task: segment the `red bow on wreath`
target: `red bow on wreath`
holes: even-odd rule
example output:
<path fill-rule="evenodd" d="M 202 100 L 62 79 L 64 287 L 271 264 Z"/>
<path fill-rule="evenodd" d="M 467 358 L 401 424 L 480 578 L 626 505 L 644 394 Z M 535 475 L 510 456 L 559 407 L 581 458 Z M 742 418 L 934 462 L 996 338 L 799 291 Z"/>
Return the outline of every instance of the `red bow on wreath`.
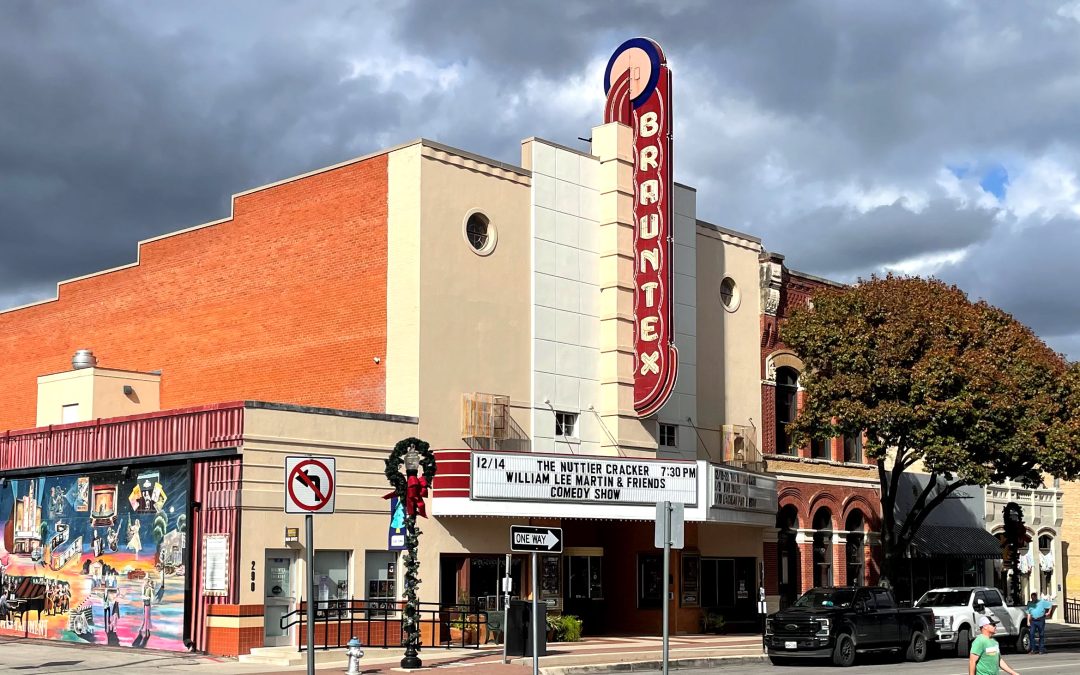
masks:
<path fill-rule="evenodd" d="M 414 476 L 410 475 L 407 479 L 405 506 L 406 515 L 427 517 L 424 499 L 428 493 L 428 484 L 425 476 Z M 384 495 L 384 499 L 389 499 L 397 495 L 397 491 L 393 491 Z"/>

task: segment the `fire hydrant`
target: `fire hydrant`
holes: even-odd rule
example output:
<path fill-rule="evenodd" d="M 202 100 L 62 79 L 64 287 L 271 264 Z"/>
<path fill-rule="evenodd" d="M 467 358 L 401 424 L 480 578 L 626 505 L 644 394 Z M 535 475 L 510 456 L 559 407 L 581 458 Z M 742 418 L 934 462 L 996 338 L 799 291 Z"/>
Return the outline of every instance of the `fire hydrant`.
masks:
<path fill-rule="evenodd" d="M 360 660 L 364 655 L 364 651 L 358 638 L 352 637 L 347 644 L 346 653 L 348 657 L 348 669 L 345 675 L 361 675 L 360 664 Z"/>

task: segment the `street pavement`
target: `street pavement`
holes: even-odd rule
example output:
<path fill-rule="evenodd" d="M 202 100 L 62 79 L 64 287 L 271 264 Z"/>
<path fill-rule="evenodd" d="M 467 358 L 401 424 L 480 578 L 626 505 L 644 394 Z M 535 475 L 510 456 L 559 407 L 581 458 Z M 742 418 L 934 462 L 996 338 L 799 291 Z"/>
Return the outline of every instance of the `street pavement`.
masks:
<path fill-rule="evenodd" d="M 894 659 L 859 659 L 852 668 L 840 668 L 829 665 L 817 665 L 773 666 L 767 662 L 762 664 L 741 664 L 723 670 L 741 675 L 797 675 L 802 672 L 808 675 L 859 675 L 867 674 L 888 675 L 902 671 L 915 675 L 968 675 L 967 660 L 954 657 L 939 657 L 920 664 L 899 663 Z M 1022 675 L 1074 675 L 1080 672 L 1080 651 L 1069 650 L 1045 655 L 1020 655 L 1005 653 L 1004 657 L 1009 666 Z M 678 675 L 715 675 L 716 668 L 677 670 Z M 660 671 L 641 671 L 638 675 L 655 675 Z"/>

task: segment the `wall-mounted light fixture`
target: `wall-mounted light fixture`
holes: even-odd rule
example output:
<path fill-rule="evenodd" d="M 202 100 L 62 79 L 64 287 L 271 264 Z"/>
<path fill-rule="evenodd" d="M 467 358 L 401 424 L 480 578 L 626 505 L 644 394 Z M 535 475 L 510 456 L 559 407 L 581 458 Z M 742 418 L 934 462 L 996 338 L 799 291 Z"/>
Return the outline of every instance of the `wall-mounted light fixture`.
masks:
<path fill-rule="evenodd" d="M 123 388 L 123 393 L 128 396 L 130 396 L 135 393 L 134 392 L 134 388 L 130 385 L 124 385 Z"/>

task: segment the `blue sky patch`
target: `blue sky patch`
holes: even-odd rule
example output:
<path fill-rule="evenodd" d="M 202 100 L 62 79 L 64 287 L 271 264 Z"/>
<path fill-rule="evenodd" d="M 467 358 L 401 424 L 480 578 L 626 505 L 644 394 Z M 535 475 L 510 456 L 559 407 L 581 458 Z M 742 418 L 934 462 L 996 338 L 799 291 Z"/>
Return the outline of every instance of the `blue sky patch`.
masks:
<path fill-rule="evenodd" d="M 1004 198 L 1009 181 L 1009 175 L 1006 169 L 1001 165 L 993 165 L 984 173 L 982 178 L 979 183 L 983 190 L 992 194 L 1000 200 Z"/>

